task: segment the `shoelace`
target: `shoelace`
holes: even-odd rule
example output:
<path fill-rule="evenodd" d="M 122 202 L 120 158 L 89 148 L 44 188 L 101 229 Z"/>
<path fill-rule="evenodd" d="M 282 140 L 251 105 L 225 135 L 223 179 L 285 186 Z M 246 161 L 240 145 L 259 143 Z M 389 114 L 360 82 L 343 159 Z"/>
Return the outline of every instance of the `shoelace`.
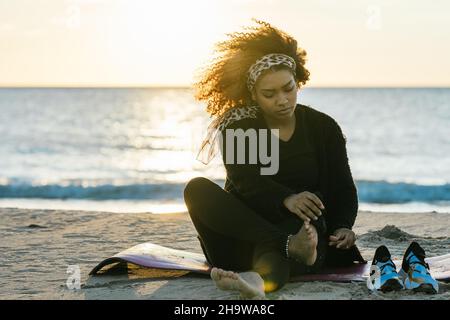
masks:
<path fill-rule="evenodd" d="M 407 264 L 411 266 L 415 264 L 418 264 L 423 266 L 423 268 L 424 266 L 428 275 L 429 273 L 429 267 L 428 263 L 427 263 L 422 259 L 421 259 L 414 254 L 414 253 L 410 255 L 408 259 L 407 257 Z M 409 261 L 413 258 L 415 258 L 418 260 L 416 261 Z"/>
<path fill-rule="evenodd" d="M 392 270 L 396 272 L 396 267 L 394 263 L 393 264 L 392 260 L 388 260 L 390 261 L 384 263 L 380 268 L 380 272 L 381 274 L 385 274 L 385 273 L 384 269 L 388 266 L 389 266 L 394 269 Z"/>

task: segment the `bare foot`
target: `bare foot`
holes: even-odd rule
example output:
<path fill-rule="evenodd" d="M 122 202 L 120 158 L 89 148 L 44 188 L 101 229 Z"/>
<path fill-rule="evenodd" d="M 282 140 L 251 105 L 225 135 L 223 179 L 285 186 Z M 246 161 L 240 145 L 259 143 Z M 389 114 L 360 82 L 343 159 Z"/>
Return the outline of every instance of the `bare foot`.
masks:
<path fill-rule="evenodd" d="M 238 291 L 242 298 L 249 299 L 261 299 L 265 297 L 264 286 L 264 281 L 258 273 L 254 272 L 248 272 L 238 273 L 230 271 L 226 271 L 215 267 L 211 271 L 211 277 L 214 281 L 217 287 L 222 290 L 227 290 Z"/>
<path fill-rule="evenodd" d="M 304 263 L 308 266 L 310 266 L 314 264 L 317 258 L 317 251 L 318 237 L 317 232 L 315 227 L 308 222 L 305 222 L 299 232 L 291 237 L 289 244 L 288 250 L 291 257 Z"/>

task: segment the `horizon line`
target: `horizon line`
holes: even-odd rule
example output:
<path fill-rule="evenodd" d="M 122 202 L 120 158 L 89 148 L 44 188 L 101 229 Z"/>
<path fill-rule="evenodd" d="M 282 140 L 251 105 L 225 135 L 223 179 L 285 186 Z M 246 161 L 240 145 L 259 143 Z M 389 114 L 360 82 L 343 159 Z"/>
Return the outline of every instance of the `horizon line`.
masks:
<path fill-rule="evenodd" d="M 193 87 L 188 85 L 52 85 L 0 85 L 0 89 L 31 89 L 35 88 L 40 89 L 102 89 L 150 89 L 193 89 Z M 341 89 L 369 89 L 373 88 L 378 89 L 390 89 L 388 88 L 397 89 L 450 89 L 450 85 L 444 86 L 438 86 L 424 85 L 410 86 L 400 85 L 396 86 L 390 85 L 354 86 L 344 85 L 346 86 L 326 85 L 317 85 L 313 86 L 307 86 L 300 89 L 305 89 L 309 88 L 314 89 L 334 89 L 332 88 Z"/>

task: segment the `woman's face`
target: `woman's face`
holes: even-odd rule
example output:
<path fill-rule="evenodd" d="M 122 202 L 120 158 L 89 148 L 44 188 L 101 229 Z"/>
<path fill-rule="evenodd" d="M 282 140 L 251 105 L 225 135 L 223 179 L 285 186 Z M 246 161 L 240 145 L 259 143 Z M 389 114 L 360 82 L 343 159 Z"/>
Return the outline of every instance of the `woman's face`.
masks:
<path fill-rule="evenodd" d="M 271 71 L 259 77 L 256 83 L 255 88 L 252 93 L 252 97 L 261 108 L 265 115 L 267 117 L 275 121 L 281 121 L 289 119 L 294 113 L 297 102 L 297 98 L 298 88 L 293 75 L 289 70 L 284 69 L 277 71 Z"/>

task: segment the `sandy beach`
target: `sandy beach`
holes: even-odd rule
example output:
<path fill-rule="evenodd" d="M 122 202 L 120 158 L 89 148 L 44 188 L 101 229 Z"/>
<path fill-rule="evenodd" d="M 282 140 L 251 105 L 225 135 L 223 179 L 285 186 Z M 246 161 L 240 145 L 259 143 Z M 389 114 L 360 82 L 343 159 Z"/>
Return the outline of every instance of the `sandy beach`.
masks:
<path fill-rule="evenodd" d="M 0 244 L 0 299 L 238 299 L 237 293 L 219 291 L 207 277 L 191 276 L 169 279 L 128 279 L 118 276 L 113 276 L 97 281 L 88 278 L 89 271 L 102 260 L 136 244 L 149 241 L 177 249 L 201 252 L 194 228 L 186 212 L 167 214 L 135 213 L 120 213 L 2 208 L 0 212 L 0 236 L 2 240 Z M 446 213 L 385 213 L 360 211 L 354 229 L 358 237 L 357 243 L 365 259 L 371 259 L 376 247 L 386 244 L 395 258 L 401 258 L 410 241 L 417 240 L 424 248 L 428 256 L 450 253 L 450 215 Z M 267 295 L 267 299 L 437 299 L 450 300 L 450 284 L 440 282 L 440 291 L 437 295 L 415 294 L 410 292 L 390 293 L 369 293 L 364 283 L 311 282 L 307 283 L 290 283 L 280 290 Z M 66 285 L 68 266 L 79 265 L 81 276 L 81 289 L 69 290 Z"/>

